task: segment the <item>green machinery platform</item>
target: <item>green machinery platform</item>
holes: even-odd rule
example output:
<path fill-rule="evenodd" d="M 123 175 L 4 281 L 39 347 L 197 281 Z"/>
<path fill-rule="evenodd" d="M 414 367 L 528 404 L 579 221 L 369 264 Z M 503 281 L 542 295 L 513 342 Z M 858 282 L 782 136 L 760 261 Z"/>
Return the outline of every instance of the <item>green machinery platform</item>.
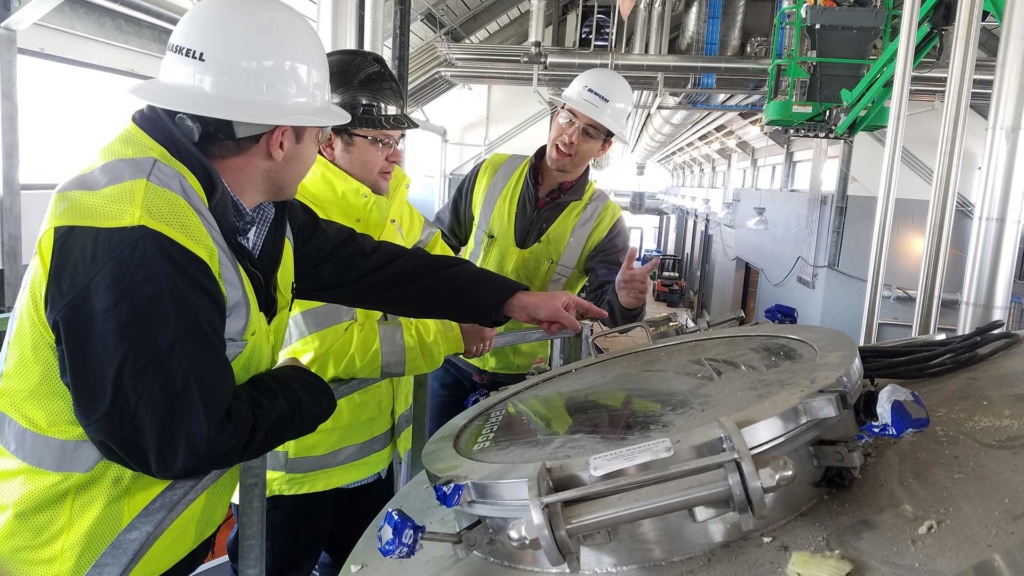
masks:
<path fill-rule="evenodd" d="M 895 35 L 902 13 L 894 8 L 894 0 L 885 0 L 884 7 L 870 8 L 814 6 L 801 4 L 781 7 L 775 21 L 772 47 L 774 56 L 767 85 L 768 101 L 764 109 L 764 124 L 783 128 L 792 135 L 849 138 L 861 132 L 878 130 L 888 126 L 889 107 L 898 49 L 898 39 Z M 948 25 L 953 3 L 949 0 L 925 0 L 919 13 L 914 66 L 918 65 L 940 42 L 942 26 Z M 1001 22 L 1005 0 L 986 0 L 985 9 Z M 879 40 L 882 48 L 876 58 L 871 57 Z"/>

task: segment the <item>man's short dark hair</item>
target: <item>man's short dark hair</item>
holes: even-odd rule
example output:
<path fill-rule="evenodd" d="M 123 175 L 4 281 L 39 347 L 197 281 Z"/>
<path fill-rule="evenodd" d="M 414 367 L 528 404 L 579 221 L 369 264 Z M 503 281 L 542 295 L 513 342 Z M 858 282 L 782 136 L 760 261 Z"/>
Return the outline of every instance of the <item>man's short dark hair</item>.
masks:
<path fill-rule="evenodd" d="M 209 160 L 228 160 L 245 154 L 257 146 L 265 133 L 236 139 L 230 140 L 224 140 L 208 138 L 200 138 L 196 145 L 202 154 Z"/>

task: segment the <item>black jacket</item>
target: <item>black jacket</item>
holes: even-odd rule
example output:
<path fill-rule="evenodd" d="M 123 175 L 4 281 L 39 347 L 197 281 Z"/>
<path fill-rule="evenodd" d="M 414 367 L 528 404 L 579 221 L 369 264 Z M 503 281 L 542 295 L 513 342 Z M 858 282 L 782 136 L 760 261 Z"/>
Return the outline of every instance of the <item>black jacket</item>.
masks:
<path fill-rule="evenodd" d="M 54 334 L 61 378 L 71 393 L 75 414 L 88 436 L 105 457 L 125 467 L 157 478 L 175 479 L 229 467 L 261 455 L 290 440 L 312 432 L 333 413 L 336 404 L 329 386 L 319 376 L 299 367 L 272 368 L 237 387 L 224 349 L 225 301 L 216 279 L 202 259 L 166 236 L 146 227 L 114 228 L 62 227 L 55 229 L 51 267 L 45 295 L 45 314 Z M 180 136 L 166 112 L 146 107 L 132 120 L 193 173 L 205 192 L 213 215 L 257 293 L 261 311 L 270 319 L 277 309 L 276 280 L 288 221 L 294 236 L 295 283 L 293 297 L 375 310 L 406 317 L 435 318 L 492 326 L 504 324 L 503 304 L 523 286 L 454 257 L 433 256 L 424 251 L 376 241 L 339 224 L 321 220 L 313 211 L 296 201 L 280 202 L 258 258 L 240 244 L 232 227 L 230 197 L 220 177 L 192 145 Z"/>
<path fill-rule="evenodd" d="M 624 220 L 621 216 L 589 255 L 585 263 L 585 272 L 589 278 L 585 298 L 609 313 L 609 317 L 601 322 L 612 327 L 640 321 L 645 317 L 645 304 L 633 310 L 621 307 L 614 287 L 615 279 L 630 246 L 630 236 Z M 547 146 L 543 146 L 531 157 L 529 171 L 517 204 L 514 235 L 518 249 L 527 249 L 537 243 L 550 227 L 572 202 L 582 199 L 589 181 L 589 167 L 570 191 L 561 198 L 547 204 L 540 209 L 536 207 L 539 192 L 534 183 L 537 162 L 543 161 Z M 470 241 L 474 228 L 473 195 L 482 162 L 474 167 L 459 184 L 451 199 L 435 216 L 434 222 L 441 230 L 445 241 L 456 254 Z"/>

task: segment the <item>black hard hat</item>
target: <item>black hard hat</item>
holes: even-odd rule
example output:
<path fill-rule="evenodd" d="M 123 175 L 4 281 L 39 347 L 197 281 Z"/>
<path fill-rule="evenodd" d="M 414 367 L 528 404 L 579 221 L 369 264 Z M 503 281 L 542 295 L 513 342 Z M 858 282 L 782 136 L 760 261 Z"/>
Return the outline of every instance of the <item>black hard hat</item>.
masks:
<path fill-rule="evenodd" d="M 402 113 L 404 97 L 397 78 L 380 55 L 370 51 L 349 49 L 333 51 L 327 54 L 330 74 L 331 101 L 352 115 L 351 121 L 340 128 L 348 129 L 391 130 L 405 130 L 418 128 L 418 124 L 409 116 Z"/>

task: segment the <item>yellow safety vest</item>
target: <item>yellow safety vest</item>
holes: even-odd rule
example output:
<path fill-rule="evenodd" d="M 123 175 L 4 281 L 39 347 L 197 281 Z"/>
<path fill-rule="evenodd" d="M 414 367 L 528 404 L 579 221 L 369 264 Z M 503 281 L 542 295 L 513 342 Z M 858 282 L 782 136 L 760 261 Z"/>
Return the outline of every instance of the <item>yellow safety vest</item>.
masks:
<path fill-rule="evenodd" d="M 74 414 L 70 393 L 60 378 L 54 335 L 46 320 L 44 302 L 55 228 L 66 226 L 111 228 L 146 226 L 181 244 L 205 262 L 223 290 L 227 311 L 224 339 L 237 384 L 273 367 L 288 317 L 281 312 L 268 326 L 250 284 L 209 211 L 206 196 L 194 175 L 134 123 L 102 150 L 96 164 L 58 188 L 52 198 L 8 328 L 0 385 L 0 574 L 22 576 L 84 574 L 127 524 L 170 483 L 135 472 L 105 459 L 89 440 Z M 177 518 L 132 573 L 159 574 L 171 567 L 211 535 L 221 523 L 238 479 L 237 467 L 216 482 Z M 294 274 L 291 238 L 289 232 L 277 280 L 279 313 L 288 306 Z"/>
<path fill-rule="evenodd" d="M 344 394 L 331 418 L 308 436 L 287 443 L 268 455 L 267 496 L 318 492 L 360 481 L 388 467 L 395 449 L 406 459 L 411 447 L 413 374 L 425 374 L 440 366 L 445 356 L 464 351 L 460 328 L 453 322 L 386 317 L 380 312 L 300 300 L 294 303 L 281 357 L 296 357 L 326 380 L 396 376 L 370 385 L 352 385 Z M 452 255 L 437 229 L 407 201 L 409 178 L 399 167 L 395 169 L 388 196 L 379 196 L 320 156 L 299 188 L 298 199 L 320 215 L 378 239 L 409 247 L 421 247 L 434 254 Z"/>
<path fill-rule="evenodd" d="M 516 208 L 528 171 L 530 157 L 494 154 L 482 164 L 473 193 L 474 234 L 461 253 L 478 266 L 528 285 L 531 290 L 566 291 L 577 294 L 586 282 L 585 264 L 590 254 L 621 216 L 621 209 L 590 181 L 582 199 L 572 202 L 544 234 L 538 242 L 525 250 L 517 247 L 515 239 Z M 536 364 L 547 364 L 550 354 L 550 342 L 540 342 L 496 349 L 485 356 L 468 361 L 485 371 L 509 374 L 525 374 Z M 528 326 L 513 320 L 504 325 L 499 331 L 517 330 Z"/>

